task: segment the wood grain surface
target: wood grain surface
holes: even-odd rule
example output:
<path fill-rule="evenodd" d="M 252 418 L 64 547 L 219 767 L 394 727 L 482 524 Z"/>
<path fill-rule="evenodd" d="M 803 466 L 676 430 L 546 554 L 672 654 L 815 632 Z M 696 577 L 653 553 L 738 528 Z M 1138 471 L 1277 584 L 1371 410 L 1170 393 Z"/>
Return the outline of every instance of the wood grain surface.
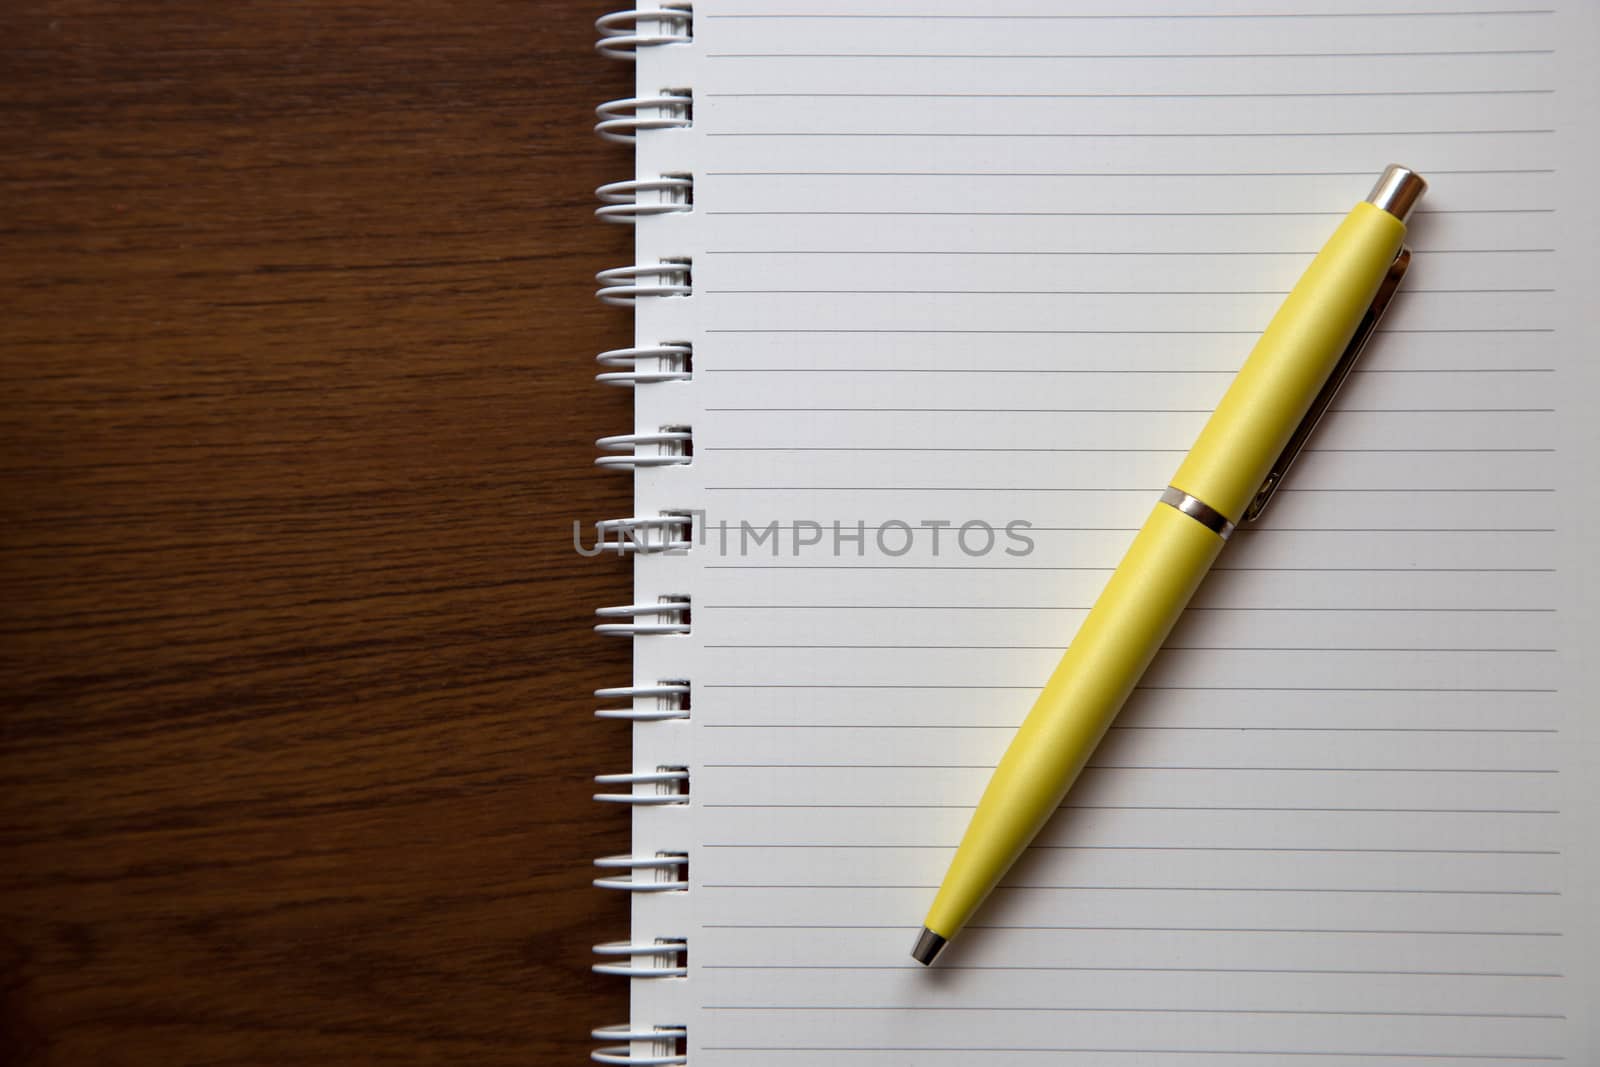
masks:
<path fill-rule="evenodd" d="M 592 20 L 613 5 L 571 0 L 15 0 L 0 6 L 0 278 L 3 723 L 0 727 L 0 1059 L 5 1064 L 552 1064 L 584 1061 L 589 1027 L 626 1018 L 623 983 L 590 975 L 589 944 L 626 935 L 626 902 L 589 888 L 591 857 L 626 849 L 626 816 L 593 805 L 589 775 L 626 764 L 627 728 L 593 720 L 588 690 L 626 681 L 629 649 L 591 634 L 592 608 L 627 597 L 627 564 L 574 554 L 569 523 L 626 514 L 629 480 L 592 469 L 592 438 L 630 426 L 629 395 L 593 384 L 592 353 L 629 341 L 628 316 L 593 301 L 592 272 L 628 261 L 632 232 L 594 220 L 592 188 L 632 172 L 628 152 L 592 136 L 593 104 L 631 91 L 632 68 L 594 55 Z"/>

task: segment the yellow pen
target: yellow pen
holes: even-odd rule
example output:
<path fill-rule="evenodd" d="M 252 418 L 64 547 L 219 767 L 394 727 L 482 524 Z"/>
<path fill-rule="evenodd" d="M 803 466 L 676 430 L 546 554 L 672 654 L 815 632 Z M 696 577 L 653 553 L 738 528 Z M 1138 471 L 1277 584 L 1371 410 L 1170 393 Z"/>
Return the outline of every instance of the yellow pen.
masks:
<path fill-rule="evenodd" d="M 1388 166 L 1365 202 L 1357 204 L 1320 251 L 1266 329 L 1091 610 L 1003 756 L 972 818 L 912 951 L 913 958 L 928 966 L 963 927 L 1061 802 L 1239 522 L 1257 517 L 1345 378 L 1409 264 L 1405 220 L 1427 186 L 1422 177 L 1403 167 Z"/>

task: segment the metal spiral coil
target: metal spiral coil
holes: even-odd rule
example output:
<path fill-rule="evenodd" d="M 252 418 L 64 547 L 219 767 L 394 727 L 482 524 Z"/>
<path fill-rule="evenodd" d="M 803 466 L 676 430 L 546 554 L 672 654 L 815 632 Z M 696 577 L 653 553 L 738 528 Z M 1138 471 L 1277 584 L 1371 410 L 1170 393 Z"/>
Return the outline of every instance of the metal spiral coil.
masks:
<path fill-rule="evenodd" d="M 591 965 L 592 973 L 620 976 L 635 979 L 655 979 L 687 976 L 688 970 L 681 960 L 687 949 L 686 938 L 664 938 L 651 943 L 611 942 L 593 946 L 593 953 L 607 960 L 620 959 L 624 962 L 604 962 Z M 645 957 L 656 962 L 640 964 L 635 963 L 635 957 Z"/>
<path fill-rule="evenodd" d="M 624 98 L 606 102 L 596 107 L 595 112 L 598 120 L 594 131 L 605 140 L 633 146 L 639 131 L 684 128 L 692 125 L 692 96 L 689 90 L 667 90 L 658 96 Z"/>
<path fill-rule="evenodd" d="M 655 179 L 640 179 L 608 183 L 597 188 L 594 192 L 603 205 L 594 211 L 597 216 L 609 222 L 633 224 L 640 217 L 691 212 L 694 183 L 691 175 L 664 175 Z M 653 199 L 642 198 L 642 194 L 654 194 Z"/>
<path fill-rule="evenodd" d="M 679 681 L 664 681 L 652 686 L 635 686 L 598 689 L 594 691 L 595 699 L 605 701 L 629 701 L 626 707 L 596 709 L 595 717 L 640 722 L 653 722 L 690 718 L 689 699 L 691 687 L 687 680 Z M 635 698 L 655 699 L 656 707 L 635 708 L 632 703 Z"/>
<path fill-rule="evenodd" d="M 602 618 L 621 618 L 632 620 L 651 618 L 661 621 L 642 622 L 636 621 L 599 623 L 594 626 L 595 632 L 608 636 L 630 637 L 654 635 L 686 634 L 690 632 L 690 598 L 686 596 L 674 596 L 657 602 L 606 607 L 596 609 L 596 615 Z"/>
<path fill-rule="evenodd" d="M 595 277 L 600 286 L 596 293 L 597 299 L 614 306 L 633 307 L 640 297 L 688 296 L 692 294 L 691 261 L 684 259 L 673 259 L 651 264 L 625 266 L 598 272 Z"/>
<path fill-rule="evenodd" d="M 659 792 L 633 792 L 597 793 L 592 796 L 596 802 L 625 804 L 635 806 L 671 806 L 686 805 L 689 801 L 689 771 L 681 766 L 649 772 L 636 772 L 594 776 L 595 784 L 619 786 L 651 785 L 658 786 Z"/>
<path fill-rule="evenodd" d="M 596 439 L 595 446 L 602 450 L 626 454 L 601 456 L 593 460 L 596 466 L 612 469 L 637 469 L 641 468 L 686 465 L 692 462 L 692 429 L 666 429 L 653 433 L 614 435 Z M 658 451 L 654 453 L 641 453 L 637 451 L 638 446 L 657 446 Z"/>
<path fill-rule="evenodd" d="M 676 1051 L 686 1038 L 687 1028 L 680 1026 L 654 1026 L 644 1030 L 627 1023 L 594 1029 L 591 1036 L 598 1041 L 625 1042 L 599 1048 L 591 1054 L 592 1061 L 604 1064 L 638 1067 L 671 1067 L 688 1063 L 687 1056 Z M 651 1042 L 659 1052 L 634 1056 L 631 1042 Z"/>
<path fill-rule="evenodd" d="M 592 884 L 597 888 L 626 892 L 665 892 L 684 891 L 689 888 L 687 874 L 688 854 L 681 852 L 662 852 L 652 855 L 616 855 L 595 859 L 594 865 L 604 870 L 630 872 L 622 876 L 610 876 L 594 879 Z M 650 873 L 653 877 L 636 877 L 635 872 Z"/>
<path fill-rule="evenodd" d="M 598 354 L 595 359 L 601 366 L 630 368 L 626 370 L 600 372 L 595 380 L 608 385 L 630 387 L 641 384 L 689 380 L 692 376 L 689 366 L 692 355 L 692 346 L 687 342 L 667 342 L 659 345 L 610 350 Z M 656 370 L 640 369 L 642 364 L 647 365 L 649 360 L 655 360 Z"/>
<path fill-rule="evenodd" d="M 633 553 L 642 554 L 684 553 L 692 549 L 693 515 L 686 513 L 664 513 L 658 516 L 605 520 L 594 524 L 599 538 L 597 549 L 622 555 Z"/>
<path fill-rule="evenodd" d="M 633 62 L 638 48 L 692 42 L 692 3 L 688 0 L 662 0 L 658 9 L 631 9 L 609 13 L 596 20 L 595 27 L 600 35 L 595 48 L 600 54 L 613 59 Z"/>
<path fill-rule="evenodd" d="M 693 37 L 693 0 L 643 0 L 637 8 L 609 13 L 596 20 L 597 51 L 610 59 L 637 60 L 640 49 L 689 44 Z M 596 188 L 596 216 L 604 222 L 635 225 L 663 216 L 694 212 L 694 175 L 651 163 L 649 172 Z M 641 132 L 682 129 L 693 125 L 693 92 L 665 80 L 636 87 L 640 95 L 606 102 L 596 108 L 595 132 L 607 141 L 637 146 Z M 666 811 L 645 816 L 641 809 L 685 807 L 690 804 L 690 769 L 669 756 L 668 765 L 636 764 L 638 770 L 595 776 L 597 803 L 629 805 L 651 826 L 678 818 Z M 598 353 L 597 382 L 628 388 L 691 380 L 693 345 L 661 330 L 666 340 L 642 339 L 633 346 Z M 689 465 L 694 453 L 692 427 L 637 417 L 635 432 L 598 438 L 596 466 L 627 471 Z M 663 511 L 595 523 L 598 551 L 638 557 L 690 552 L 700 520 L 693 511 Z M 641 1021 L 597 1028 L 591 1036 L 602 1045 L 590 1054 L 598 1064 L 674 1067 L 688 1063 L 687 1028 Z M 689 679 L 650 674 L 631 685 L 594 690 L 597 717 L 653 724 L 689 719 L 692 688 Z M 687 938 L 650 936 L 637 929 L 635 939 L 595 944 L 592 972 L 637 980 L 685 979 L 689 975 Z M 688 851 L 640 849 L 640 853 L 598 857 L 595 888 L 624 893 L 684 893 L 691 887 Z M 598 300 L 629 309 L 650 298 L 688 297 L 694 293 L 689 258 L 662 258 L 597 273 Z M 652 602 L 598 608 L 594 630 L 605 637 L 656 638 L 690 634 L 692 605 L 688 595 L 661 595 Z M 670 725 L 646 725 L 641 729 L 660 738 L 686 736 Z M 667 489 L 679 475 L 645 475 Z M 669 138 L 646 141 L 666 152 L 675 143 Z M 646 247 L 672 249 L 669 230 L 660 231 L 666 242 Z M 675 395 L 669 389 L 653 398 L 664 401 Z M 686 221 L 662 223 L 671 228 L 691 224 Z M 677 318 L 663 308 L 663 323 Z M 682 902 L 662 901 L 670 910 Z"/>

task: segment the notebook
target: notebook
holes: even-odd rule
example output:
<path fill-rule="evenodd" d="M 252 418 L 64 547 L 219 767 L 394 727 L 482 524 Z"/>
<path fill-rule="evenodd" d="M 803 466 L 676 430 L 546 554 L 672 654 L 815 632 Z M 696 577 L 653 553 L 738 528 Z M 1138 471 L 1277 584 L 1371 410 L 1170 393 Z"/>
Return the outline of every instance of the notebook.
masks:
<path fill-rule="evenodd" d="M 634 719 L 633 749 L 601 783 L 602 799 L 633 805 L 632 846 L 599 861 L 597 885 L 631 895 L 632 934 L 599 949 L 598 969 L 632 980 L 630 1018 L 596 1032 L 601 1063 L 722 1065 L 1353 1064 L 1598 1062 L 1596 621 L 1595 215 L 1597 8 L 1548 0 L 1082 0 L 705 0 L 661 2 L 601 19 L 601 51 L 637 63 L 637 96 L 601 106 L 599 132 L 632 148 L 633 178 L 601 189 L 601 217 L 636 228 L 636 260 L 600 276 L 601 298 L 632 310 L 636 346 L 601 355 L 601 380 L 634 391 L 635 424 L 601 440 L 599 463 L 634 478 L 634 514 L 579 531 L 580 545 L 632 561 L 633 603 L 601 609 L 600 632 L 634 642 L 633 676 L 600 693 L 602 715 Z M 1058 815 L 935 969 L 917 967 L 907 953 L 989 772 L 1126 546 L 1284 294 L 1337 223 L 1391 161 L 1416 168 L 1432 185 L 1411 227 L 1412 271 L 1366 355 L 1261 522 L 1241 528 Z"/>

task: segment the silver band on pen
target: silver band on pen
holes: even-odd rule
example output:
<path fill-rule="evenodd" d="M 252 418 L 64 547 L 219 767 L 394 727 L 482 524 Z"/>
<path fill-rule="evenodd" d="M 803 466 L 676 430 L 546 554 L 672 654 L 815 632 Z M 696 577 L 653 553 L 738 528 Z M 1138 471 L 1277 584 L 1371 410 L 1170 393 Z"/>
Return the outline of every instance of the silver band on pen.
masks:
<path fill-rule="evenodd" d="M 1161 502 L 1194 519 L 1226 541 L 1235 528 L 1235 523 L 1211 506 L 1175 487 L 1169 485 L 1161 496 Z"/>

